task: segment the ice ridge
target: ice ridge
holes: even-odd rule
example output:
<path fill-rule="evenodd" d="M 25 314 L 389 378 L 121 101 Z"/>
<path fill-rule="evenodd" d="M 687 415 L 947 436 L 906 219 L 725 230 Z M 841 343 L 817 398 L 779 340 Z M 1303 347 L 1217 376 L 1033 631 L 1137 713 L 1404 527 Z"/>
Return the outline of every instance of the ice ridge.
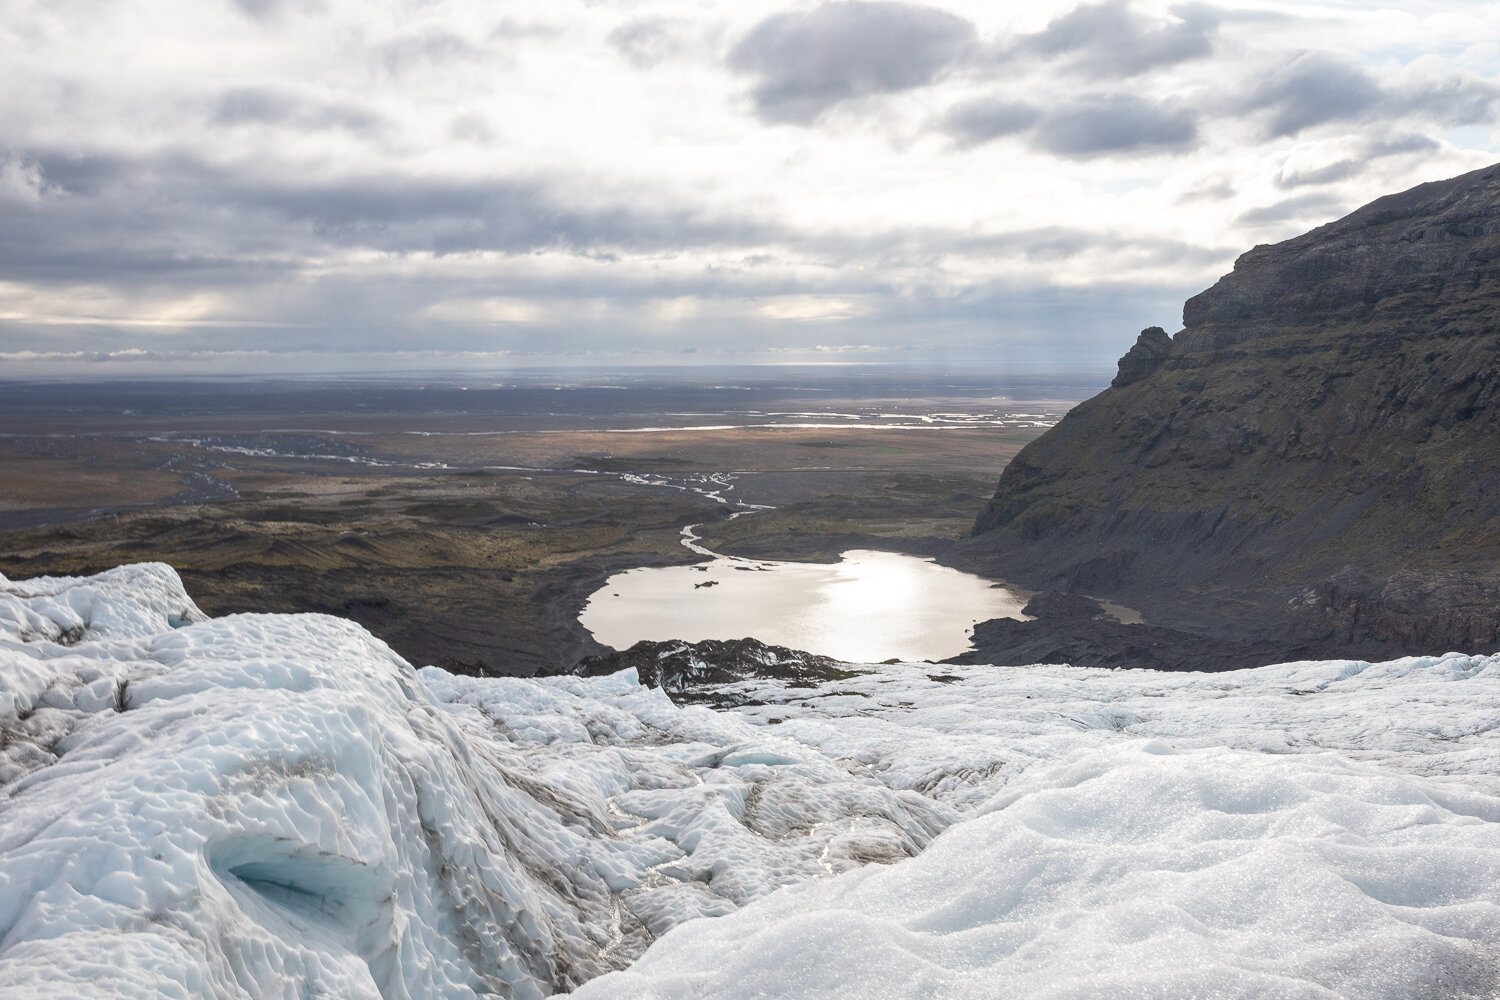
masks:
<path fill-rule="evenodd" d="M 579 997 L 1146 997 L 1493 997 L 1500 989 L 1500 657 L 1443 656 L 1299 663 L 1226 673 L 1180 674 L 1032 667 L 877 665 L 796 688 L 768 678 L 728 685 L 734 712 L 676 704 L 626 671 L 596 678 L 475 679 L 410 666 L 355 624 L 322 615 L 240 615 L 206 621 L 169 567 L 146 564 L 79 579 L 0 580 L 0 993 L 7 997 L 540 997 L 573 989 Z"/>
<path fill-rule="evenodd" d="M 77 580 L 6 581 L 0 649 L 0 985 L 6 996 L 543 997 L 628 963 L 659 933 L 690 917 L 722 914 L 788 883 L 918 851 L 958 813 L 930 798 L 868 780 L 833 789 L 848 772 L 820 754 L 734 717 L 679 707 L 629 674 L 591 680 L 479 681 L 411 667 L 354 623 L 322 615 L 238 615 L 203 621 L 169 567 L 146 565 Z"/>

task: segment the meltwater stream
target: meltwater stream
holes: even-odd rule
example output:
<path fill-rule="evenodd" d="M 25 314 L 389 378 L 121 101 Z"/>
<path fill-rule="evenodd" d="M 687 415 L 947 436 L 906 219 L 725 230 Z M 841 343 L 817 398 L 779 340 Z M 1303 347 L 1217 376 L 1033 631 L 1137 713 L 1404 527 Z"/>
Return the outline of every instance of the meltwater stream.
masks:
<path fill-rule="evenodd" d="M 622 650 L 641 640 L 755 639 L 855 662 L 938 660 L 965 652 L 974 623 L 995 617 L 1020 617 L 1024 598 L 989 581 L 913 556 L 870 550 L 849 550 L 834 564 L 750 560 L 721 556 L 700 545 L 692 527 L 685 529 L 683 541 L 693 551 L 714 557 L 711 562 L 687 566 L 633 569 L 614 575 L 589 600 L 579 620 L 601 643 Z"/>

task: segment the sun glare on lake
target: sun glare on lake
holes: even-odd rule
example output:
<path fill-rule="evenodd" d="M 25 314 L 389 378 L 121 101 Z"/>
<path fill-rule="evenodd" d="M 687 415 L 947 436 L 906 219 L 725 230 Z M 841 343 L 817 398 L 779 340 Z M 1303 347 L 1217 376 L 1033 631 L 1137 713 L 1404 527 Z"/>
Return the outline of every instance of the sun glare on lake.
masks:
<path fill-rule="evenodd" d="M 622 650 L 641 640 L 755 639 L 853 662 L 874 662 L 894 657 L 904 660 L 938 660 L 965 652 L 974 623 L 995 617 L 1020 617 L 1024 598 L 987 580 L 918 557 L 870 550 L 850 550 L 835 564 L 770 562 L 723 558 L 692 566 L 635 569 L 615 575 L 591 597 L 579 621 L 602 643 Z"/>

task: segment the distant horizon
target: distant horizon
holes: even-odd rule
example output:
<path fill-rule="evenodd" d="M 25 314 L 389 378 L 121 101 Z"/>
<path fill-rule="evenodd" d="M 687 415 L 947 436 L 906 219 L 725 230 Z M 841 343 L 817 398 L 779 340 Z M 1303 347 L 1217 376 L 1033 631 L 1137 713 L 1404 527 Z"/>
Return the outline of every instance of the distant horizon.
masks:
<path fill-rule="evenodd" d="M 346 380 L 363 381 L 405 381 L 431 379 L 482 379 L 520 374 L 537 375 L 553 371 L 575 374 L 674 371 L 833 369 L 881 369 L 929 372 L 968 372 L 988 376 L 1099 375 L 1108 380 L 1116 368 L 1115 361 L 1032 361 L 991 357 L 855 358 L 836 360 L 718 360 L 693 356 L 650 360 L 622 357 L 612 360 L 558 356 L 529 356 L 498 363 L 461 365 L 447 356 L 423 355 L 434 359 L 433 367 L 393 367 L 365 367 L 298 367 L 286 365 L 261 369 L 199 368 L 189 366 L 213 362 L 173 363 L 89 361 L 27 371 L 21 365 L 0 365 L 0 383 L 55 383 L 285 380 L 289 381 Z M 1133 333 L 1119 354 L 1123 354 L 1136 337 Z M 331 363 L 348 356 L 322 356 Z"/>

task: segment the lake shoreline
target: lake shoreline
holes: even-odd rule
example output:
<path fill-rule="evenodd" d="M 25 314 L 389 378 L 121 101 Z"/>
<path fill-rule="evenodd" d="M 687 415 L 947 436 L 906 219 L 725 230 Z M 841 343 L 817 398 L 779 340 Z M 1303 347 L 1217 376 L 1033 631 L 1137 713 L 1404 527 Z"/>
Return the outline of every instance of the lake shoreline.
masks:
<path fill-rule="evenodd" d="M 723 555 L 691 565 L 635 568 L 611 576 L 587 601 L 578 621 L 602 644 L 621 651 L 641 641 L 754 639 L 848 662 L 876 662 L 887 659 L 935 662 L 968 650 L 972 626 L 991 618 L 1018 615 L 1025 598 L 989 580 L 946 567 L 929 558 L 884 550 L 848 549 L 834 563 L 750 559 Z M 685 528 L 683 542 L 699 555 L 711 551 L 693 543 L 692 528 Z"/>

